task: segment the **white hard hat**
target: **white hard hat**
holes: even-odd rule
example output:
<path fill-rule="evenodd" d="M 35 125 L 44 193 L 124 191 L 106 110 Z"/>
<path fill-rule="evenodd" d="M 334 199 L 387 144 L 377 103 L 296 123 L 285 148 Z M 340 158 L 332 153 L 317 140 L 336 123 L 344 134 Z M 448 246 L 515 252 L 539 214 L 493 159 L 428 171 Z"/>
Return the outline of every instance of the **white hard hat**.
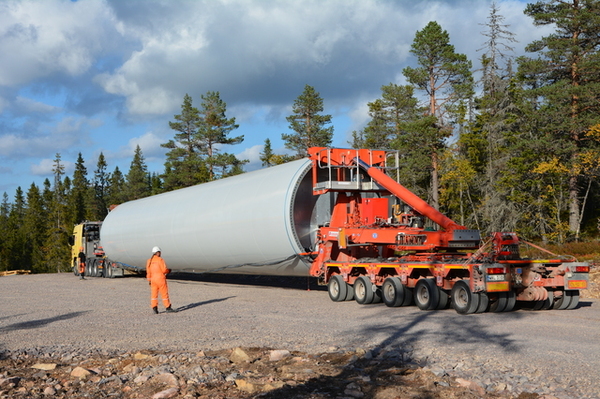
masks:
<path fill-rule="evenodd" d="M 154 246 L 152 249 L 152 253 L 154 254 L 158 252 L 161 252 L 161 250 L 158 246 Z"/>

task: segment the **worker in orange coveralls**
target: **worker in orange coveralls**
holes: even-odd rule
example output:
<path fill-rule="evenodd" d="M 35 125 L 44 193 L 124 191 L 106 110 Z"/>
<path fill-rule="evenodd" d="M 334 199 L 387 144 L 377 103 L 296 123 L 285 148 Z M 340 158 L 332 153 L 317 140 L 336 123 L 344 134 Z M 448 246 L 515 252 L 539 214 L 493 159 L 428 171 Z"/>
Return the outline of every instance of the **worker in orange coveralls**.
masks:
<path fill-rule="evenodd" d="M 84 248 L 80 246 L 80 251 L 78 255 L 79 271 L 80 279 L 85 279 L 84 277 L 86 258 L 86 256 L 84 252 Z"/>
<path fill-rule="evenodd" d="M 172 308 L 170 303 L 166 276 L 170 271 L 167 267 L 165 262 L 161 255 L 161 249 L 155 245 L 152 250 L 152 257 L 147 261 L 146 268 L 146 275 L 151 287 L 151 307 L 154 313 L 158 315 L 158 295 L 160 294 L 167 312 L 176 312 Z"/>

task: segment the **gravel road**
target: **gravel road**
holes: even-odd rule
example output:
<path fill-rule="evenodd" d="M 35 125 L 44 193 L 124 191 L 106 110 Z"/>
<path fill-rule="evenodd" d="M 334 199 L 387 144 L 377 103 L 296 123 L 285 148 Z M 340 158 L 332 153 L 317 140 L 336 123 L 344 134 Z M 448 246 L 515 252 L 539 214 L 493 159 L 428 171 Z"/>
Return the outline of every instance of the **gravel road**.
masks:
<path fill-rule="evenodd" d="M 230 276 L 176 276 L 169 280 L 171 299 L 178 313 L 153 315 L 149 306 L 149 288 L 145 279 L 137 277 L 111 279 L 91 278 L 82 281 L 71 274 L 5 276 L 0 278 L 0 294 L 2 309 L 0 316 L 0 352 L 31 350 L 61 351 L 117 350 L 197 351 L 244 347 L 260 347 L 317 353 L 341 349 L 362 349 L 373 352 L 402 349 L 416 362 L 437 373 L 460 374 L 486 385 L 503 383 L 517 385 L 531 392 L 537 391 L 561 398 L 600 398 L 600 302 L 583 298 L 578 309 L 570 311 L 534 311 L 523 309 L 508 313 L 460 316 L 453 309 L 425 312 L 413 307 L 391 309 L 381 305 L 360 306 L 354 302 L 336 303 L 329 300 L 327 291 L 307 279 L 282 279 Z"/>

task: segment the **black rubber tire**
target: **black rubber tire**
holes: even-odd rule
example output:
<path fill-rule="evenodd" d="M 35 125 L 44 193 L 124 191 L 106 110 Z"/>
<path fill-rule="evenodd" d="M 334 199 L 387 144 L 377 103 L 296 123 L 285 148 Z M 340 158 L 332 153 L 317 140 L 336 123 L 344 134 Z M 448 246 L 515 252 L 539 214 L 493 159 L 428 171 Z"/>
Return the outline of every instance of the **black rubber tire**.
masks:
<path fill-rule="evenodd" d="M 515 292 L 511 290 L 506 292 L 507 301 L 506 306 L 503 312 L 510 312 L 514 310 L 516 303 L 516 296 Z"/>
<path fill-rule="evenodd" d="M 373 289 L 373 285 L 369 278 L 363 276 L 356 278 L 354 285 L 354 296 L 357 303 L 362 304 L 369 304 L 373 303 L 374 298 L 375 294 Z"/>
<path fill-rule="evenodd" d="M 345 296 L 345 301 L 350 301 L 354 300 L 354 287 L 351 285 L 346 283 L 347 291 L 346 298 Z"/>
<path fill-rule="evenodd" d="M 346 300 L 347 293 L 348 289 L 346 283 L 341 275 L 335 275 L 330 278 L 328 285 L 328 291 L 330 299 L 335 302 L 341 302 Z"/>
<path fill-rule="evenodd" d="M 571 297 L 571 301 L 566 309 L 569 310 L 575 309 L 579 305 L 580 295 L 580 291 L 578 290 L 568 290 L 570 291 L 566 291 L 567 295 Z"/>
<path fill-rule="evenodd" d="M 412 305 L 414 301 L 414 290 L 405 286 L 405 299 L 402 305 L 403 307 Z"/>
<path fill-rule="evenodd" d="M 98 264 L 96 259 L 95 258 L 92 262 L 91 273 L 91 277 L 98 277 L 99 273 L 98 268 Z"/>
<path fill-rule="evenodd" d="M 424 279 L 419 279 L 414 289 L 413 295 L 415 304 L 422 310 L 432 310 L 436 309 L 440 301 L 439 297 L 440 292 L 436 284 L 434 279 L 428 278 Z"/>
<path fill-rule="evenodd" d="M 555 291 L 561 293 L 562 293 L 562 295 L 554 298 L 553 304 L 552 308 L 558 310 L 562 310 L 566 309 L 569 305 L 571 300 L 571 297 L 567 296 L 566 291 Z"/>
<path fill-rule="evenodd" d="M 479 298 L 479 304 L 475 313 L 482 313 L 487 312 L 490 302 L 487 293 L 483 292 L 478 292 Z"/>
<path fill-rule="evenodd" d="M 400 279 L 396 277 L 388 277 L 384 282 L 381 289 L 382 299 L 385 305 L 389 307 L 401 307 L 405 300 L 406 290 Z"/>
<path fill-rule="evenodd" d="M 79 266 L 78 262 L 74 262 L 73 265 L 73 272 L 75 276 L 79 276 L 80 275 L 79 270 Z"/>
<path fill-rule="evenodd" d="M 541 310 L 546 310 L 551 309 L 554 301 L 553 291 L 548 291 L 548 297 L 546 300 L 542 301 L 542 305 L 540 309 Z"/>
<path fill-rule="evenodd" d="M 467 281 L 461 280 L 455 283 L 451 291 L 452 304 L 457 313 L 462 314 L 470 314 L 475 313 L 478 308 L 480 298 L 478 293 L 472 292 Z"/>
<path fill-rule="evenodd" d="M 507 301 L 508 299 L 505 293 L 497 293 L 493 299 L 491 297 L 489 300 L 489 311 L 492 312 L 503 312 L 506 307 Z"/>
<path fill-rule="evenodd" d="M 449 305 L 451 301 L 448 293 L 439 287 L 436 288 L 438 288 L 439 298 L 438 304 L 436 308 L 436 309 L 440 310 L 448 308 Z"/>
<path fill-rule="evenodd" d="M 105 259 L 103 262 L 103 274 L 104 278 L 113 278 L 112 267 L 111 262 Z"/>

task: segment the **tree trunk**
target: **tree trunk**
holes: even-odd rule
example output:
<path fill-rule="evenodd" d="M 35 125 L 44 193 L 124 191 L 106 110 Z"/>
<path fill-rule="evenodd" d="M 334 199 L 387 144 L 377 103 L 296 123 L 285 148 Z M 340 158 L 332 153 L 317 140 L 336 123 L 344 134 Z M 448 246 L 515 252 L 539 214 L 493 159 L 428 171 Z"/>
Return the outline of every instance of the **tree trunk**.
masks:
<path fill-rule="evenodd" d="M 580 206 L 578 194 L 577 176 L 570 176 L 569 179 L 569 230 L 576 234 L 577 239 L 580 226 Z"/>
<path fill-rule="evenodd" d="M 434 209 L 439 210 L 439 189 L 438 166 L 438 159 L 437 152 L 434 150 L 432 154 L 432 166 L 431 179 L 432 197 L 432 201 L 431 205 Z"/>

